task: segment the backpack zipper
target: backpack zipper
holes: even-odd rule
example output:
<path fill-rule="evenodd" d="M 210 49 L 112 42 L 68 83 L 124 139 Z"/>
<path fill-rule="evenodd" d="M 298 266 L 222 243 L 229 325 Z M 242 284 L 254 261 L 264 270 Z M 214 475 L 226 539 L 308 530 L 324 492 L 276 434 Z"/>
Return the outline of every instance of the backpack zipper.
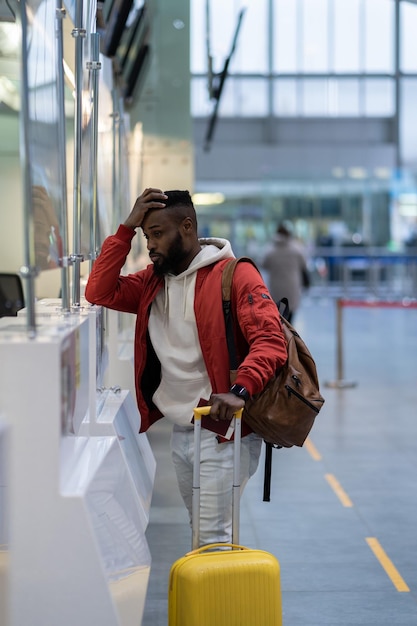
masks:
<path fill-rule="evenodd" d="M 304 403 L 317 413 L 319 413 L 319 409 L 307 400 L 298 392 L 289 385 L 287 384 L 286 383 L 285 387 L 290 395 L 291 393 L 295 395 L 298 399 Z"/>

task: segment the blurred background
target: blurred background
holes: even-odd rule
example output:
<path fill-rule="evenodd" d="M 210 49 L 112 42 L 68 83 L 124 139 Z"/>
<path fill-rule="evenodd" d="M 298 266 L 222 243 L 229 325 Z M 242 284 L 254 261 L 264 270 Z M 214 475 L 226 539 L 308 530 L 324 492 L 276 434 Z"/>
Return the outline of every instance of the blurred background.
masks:
<path fill-rule="evenodd" d="M 97 249 L 104 237 L 115 229 L 144 187 L 187 188 L 193 193 L 202 235 L 230 237 L 236 255 L 249 254 L 260 263 L 280 221 L 291 221 L 294 235 L 304 244 L 312 276 L 312 287 L 334 291 L 348 287 L 410 297 L 416 293 L 417 205 L 417 127 L 415 117 L 417 94 L 417 4 L 410 0 L 262 0 L 250 2 L 211 0 L 146 0 L 110 0 L 82 3 L 87 32 L 100 34 L 99 99 L 97 133 Z M 57 127 L 60 114 L 55 105 L 56 64 L 53 31 L 55 1 L 37 0 L 29 3 L 34 26 L 27 52 L 30 96 L 30 133 L 32 184 L 46 191 L 58 217 L 53 221 L 44 205 L 39 211 L 39 192 L 32 204 L 38 207 L 36 224 L 46 218 L 46 258 L 38 238 L 36 291 L 39 297 L 59 295 L 59 272 L 43 272 L 57 267 L 54 257 L 59 259 L 60 184 L 57 169 Z M 0 214 L 0 270 L 17 271 L 24 258 L 22 168 L 19 154 L 21 38 L 17 4 L 9 0 L 0 0 L 0 179 L 3 192 Z M 81 121 L 76 119 L 76 38 L 73 34 L 77 1 L 63 4 L 65 100 L 68 254 L 81 254 L 84 261 L 96 253 L 90 237 L 92 190 L 89 168 L 91 147 L 91 42 L 88 35 L 83 44 Z M 78 216 L 79 240 L 74 242 L 74 209 Z M 56 237 L 55 253 L 50 253 L 51 226 Z M 136 257 L 143 263 L 140 241 Z M 81 144 L 81 162 L 75 158 Z M 82 132 L 77 138 L 77 122 Z"/>

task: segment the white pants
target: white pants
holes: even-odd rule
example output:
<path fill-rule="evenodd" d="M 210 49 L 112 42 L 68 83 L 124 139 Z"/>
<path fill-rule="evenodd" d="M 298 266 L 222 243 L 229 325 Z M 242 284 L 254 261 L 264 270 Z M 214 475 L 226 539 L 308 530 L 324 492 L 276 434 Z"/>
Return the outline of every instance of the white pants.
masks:
<path fill-rule="evenodd" d="M 234 442 L 218 443 L 215 433 L 201 428 L 200 500 L 200 545 L 221 542 L 232 542 L 232 506 L 233 464 Z M 192 519 L 192 488 L 194 448 L 194 430 L 174 425 L 171 440 L 171 450 L 180 492 L 189 513 L 191 525 Z M 249 479 L 257 469 L 261 449 L 262 439 L 253 433 L 242 438 L 241 449 L 240 477 L 241 493 Z"/>

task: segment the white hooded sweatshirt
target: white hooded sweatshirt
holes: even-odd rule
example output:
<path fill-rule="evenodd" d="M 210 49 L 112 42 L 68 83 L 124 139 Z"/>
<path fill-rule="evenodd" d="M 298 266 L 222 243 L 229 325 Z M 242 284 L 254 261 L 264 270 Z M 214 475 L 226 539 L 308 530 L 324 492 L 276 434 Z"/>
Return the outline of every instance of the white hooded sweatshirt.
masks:
<path fill-rule="evenodd" d="M 165 274 L 165 288 L 159 292 L 152 304 L 148 326 L 151 342 L 161 365 L 161 382 L 153 396 L 153 401 L 164 416 L 174 423 L 183 426 L 191 426 L 193 410 L 202 398 L 208 400 L 212 392 L 199 341 L 194 310 L 194 299 L 197 270 L 214 262 L 234 256 L 230 244 L 227 240 L 218 238 L 199 239 L 202 248 L 185 271 L 179 275 Z"/>

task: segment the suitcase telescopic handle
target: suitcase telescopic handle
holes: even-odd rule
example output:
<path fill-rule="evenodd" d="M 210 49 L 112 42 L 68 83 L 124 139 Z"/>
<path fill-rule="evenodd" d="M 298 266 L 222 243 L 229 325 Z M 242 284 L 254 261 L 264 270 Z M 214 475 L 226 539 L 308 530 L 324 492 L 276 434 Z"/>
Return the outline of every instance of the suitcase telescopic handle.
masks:
<path fill-rule="evenodd" d="M 211 406 L 194 407 L 194 452 L 193 475 L 192 502 L 192 550 L 199 548 L 200 526 L 200 465 L 201 435 L 201 417 L 210 413 Z M 240 508 L 240 454 L 241 432 L 241 425 L 243 409 L 241 409 L 234 414 L 234 463 L 233 480 L 232 503 L 232 544 L 239 544 Z"/>
<path fill-rule="evenodd" d="M 226 543 L 220 542 L 222 543 L 216 543 L 200 547 L 187 553 L 187 556 L 192 555 L 198 554 L 202 554 L 205 552 L 211 552 L 215 548 L 227 548 L 231 550 L 238 551 L 247 551 L 252 549 L 238 544 L 230 543 Z"/>

